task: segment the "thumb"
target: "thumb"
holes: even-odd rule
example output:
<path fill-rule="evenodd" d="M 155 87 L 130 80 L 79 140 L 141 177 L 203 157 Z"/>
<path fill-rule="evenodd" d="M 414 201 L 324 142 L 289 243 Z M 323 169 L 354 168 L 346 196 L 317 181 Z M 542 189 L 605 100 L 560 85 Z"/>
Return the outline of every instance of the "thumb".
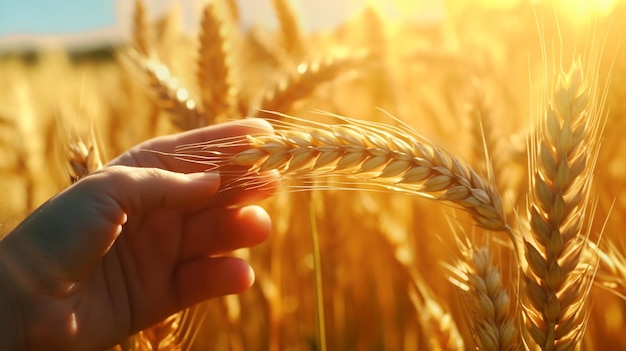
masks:
<path fill-rule="evenodd" d="M 140 215 L 159 208 L 175 209 L 179 207 L 183 210 L 208 200 L 213 196 L 219 187 L 219 173 L 207 173 L 182 174 L 154 168 L 136 168 L 120 166 L 111 166 L 84 178 L 43 205 L 16 229 L 14 238 L 20 242 L 19 246 L 25 251 L 23 257 L 29 257 L 29 266 L 36 271 L 46 271 L 41 273 L 54 281 L 77 281 L 86 277 L 109 249 L 119 234 L 128 215 Z"/>
<path fill-rule="evenodd" d="M 97 173 L 85 179 L 82 185 L 97 203 L 114 201 L 117 206 L 111 205 L 111 209 L 116 208 L 128 215 L 139 215 L 160 208 L 170 209 L 175 208 L 187 208 L 211 198 L 218 190 L 220 183 L 220 177 L 218 172 L 182 174 L 157 168 L 137 168 L 122 166 L 111 166 L 102 171 Z"/>

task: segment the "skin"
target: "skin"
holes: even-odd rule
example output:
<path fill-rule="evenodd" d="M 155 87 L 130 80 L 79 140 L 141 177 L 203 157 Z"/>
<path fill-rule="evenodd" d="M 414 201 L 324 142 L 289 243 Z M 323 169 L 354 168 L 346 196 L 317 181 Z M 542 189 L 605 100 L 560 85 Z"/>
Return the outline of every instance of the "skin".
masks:
<path fill-rule="evenodd" d="M 216 173 L 204 173 L 206 165 L 180 161 L 171 156 L 149 151 L 173 152 L 174 146 L 257 132 L 271 133 L 271 126 L 262 120 L 244 120 L 154 139 L 139 145 L 118 157 L 100 171 L 86 177 L 48 201 L 26 219 L 0 243 L 0 340 L 11 349 L 28 350 L 100 350 L 113 346 L 129 335 L 147 327 L 178 311 L 210 298 L 244 291 L 254 282 L 254 272 L 244 260 L 223 255 L 232 250 L 255 245 L 265 240 L 271 232 L 270 217 L 258 206 L 247 205 L 271 195 L 268 191 L 237 188 L 221 191 L 219 186 L 228 180 Z M 279 182 L 275 173 L 262 176 L 271 184 Z"/>

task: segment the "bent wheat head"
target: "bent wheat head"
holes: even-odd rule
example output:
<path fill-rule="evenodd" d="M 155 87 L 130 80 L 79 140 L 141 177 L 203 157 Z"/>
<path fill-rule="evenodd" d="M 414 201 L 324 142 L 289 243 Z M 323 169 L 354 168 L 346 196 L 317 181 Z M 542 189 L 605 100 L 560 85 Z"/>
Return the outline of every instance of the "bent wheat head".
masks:
<path fill-rule="evenodd" d="M 184 160 L 209 164 L 214 168 L 236 165 L 246 167 L 249 173 L 278 170 L 285 179 L 307 179 L 341 175 L 341 182 L 356 184 L 373 184 L 381 187 L 454 203 L 470 214 L 479 226 L 489 230 L 508 231 L 501 199 L 494 185 L 479 175 L 451 154 L 415 134 L 399 128 L 379 123 L 360 121 L 339 117 L 345 124 L 327 125 L 311 123 L 306 127 L 272 120 L 276 130 L 274 135 L 254 135 L 226 140 L 222 140 L 178 147 L 176 156 Z M 242 146 L 244 150 L 233 154 L 225 154 L 220 150 L 222 146 Z M 245 183 L 245 175 L 238 180 Z"/>

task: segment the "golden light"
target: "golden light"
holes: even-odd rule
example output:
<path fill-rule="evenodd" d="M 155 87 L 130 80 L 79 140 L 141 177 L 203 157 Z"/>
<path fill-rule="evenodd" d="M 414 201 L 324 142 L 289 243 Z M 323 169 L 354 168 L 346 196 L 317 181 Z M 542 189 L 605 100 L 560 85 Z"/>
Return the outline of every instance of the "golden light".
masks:
<path fill-rule="evenodd" d="M 554 6 L 559 8 L 564 13 L 570 17 L 569 20 L 580 21 L 586 21 L 591 20 L 595 17 L 602 17 L 610 14 L 615 5 L 619 0 L 554 0 Z M 537 0 L 534 2 L 544 2 L 547 0 Z"/>
<path fill-rule="evenodd" d="M 386 18 L 401 20 L 418 21 L 430 21 L 439 19 L 443 16 L 446 0 L 367 0 L 366 4 L 375 9 Z"/>

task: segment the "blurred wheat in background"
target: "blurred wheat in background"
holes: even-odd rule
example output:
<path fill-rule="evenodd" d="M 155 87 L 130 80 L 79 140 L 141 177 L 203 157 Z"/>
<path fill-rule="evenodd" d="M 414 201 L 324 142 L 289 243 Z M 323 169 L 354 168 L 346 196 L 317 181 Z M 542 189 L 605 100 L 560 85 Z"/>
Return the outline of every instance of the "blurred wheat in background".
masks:
<path fill-rule="evenodd" d="M 288 0 L 271 0 L 279 28 L 243 25 L 236 0 L 216 0 L 202 3 L 197 34 L 183 32 L 176 10 L 152 21 L 144 2 L 135 1 L 131 42 L 89 54 L 47 50 L 28 55 L 5 53 L 0 58 L 0 190 L 4 195 L 0 210 L 3 234 L 50 196 L 102 166 L 109 159 L 141 141 L 156 136 L 250 116 L 266 118 L 276 127 L 275 135 L 252 135 L 234 140 L 208 140 L 202 145 L 180 145 L 171 155 L 217 168 L 235 163 L 255 172 L 278 170 L 285 180 L 282 192 L 263 203 L 274 220 L 274 237 L 259 247 L 234 253 L 252 261 L 258 282 L 245 294 L 212 300 L 175 315 L 127 339 L 114 350 L 591 350 L 626 349 L 626 244 L 621 236 L 626 205 L 621 187 L 626 171 L 626 56 L 620 48 L 626 13 L 626 1 L 442 1 L 440 17 L 422 19 L 419 7 L 396 2 L 398 11 L 415 11 L 394 17 L 377 1 L 348 16 L 339 26 L 312 32 L 302 27 L 303 14 Z M 231 155 L 211 153 L 223 143 L 242 145 L 242 153 Z M 263 186 L 246 182 L 246 172 L 230 186 Z"/>

